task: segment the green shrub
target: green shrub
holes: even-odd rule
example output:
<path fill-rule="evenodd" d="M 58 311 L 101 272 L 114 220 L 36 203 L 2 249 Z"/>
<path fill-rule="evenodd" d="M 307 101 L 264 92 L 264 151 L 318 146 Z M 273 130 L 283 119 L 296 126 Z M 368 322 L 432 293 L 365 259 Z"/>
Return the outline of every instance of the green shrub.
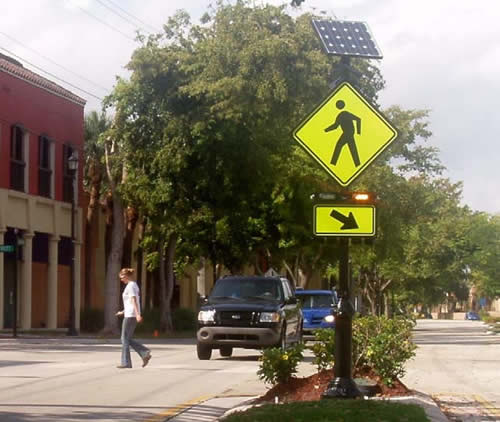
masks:
<path fill-rule="evenodd" d="M 138 333 L 152 333 L 156 330 L 160 330 L 160 312 L 158 308 L 149 309 L 143 310 L 142 315 L 143 319 L 141 323 L 137 324 L 136 331 Z"/>
<path fill-rule="evenodd" d="M 175 331 L 183 331 L 194 330 L 196 326 L 196 313 L 190 309 L 184 308 L 177 308 L 172 313 L 172 323 Z M 147 309 L 142 313 L 143 319 L 142 323 L 137 325 L 136 331 L 139 333 L 152 333 L 156 330 L 160 330 L 160 311 L 157 307 L 152 309 Z"/>
<path fill-rule="evenodd" d="M 395 318 L 391 319 L 384 317 L 367 316 L 353 319 L 353 368 L 356 370 L 367 366 L 373 369 L 377 374 L 381 376 L 383 382 L 388 385 L 392 385 L 392 381 L 399 377 L 403 376 L 405 372 L 404 364 L 415 355 L 416 346 L 411 339 L 411 331 L 413 327 L 413 321 L 402 318 Z"/>
<path fill-rule="evenodd" d="M 366 316 L 354 318 L 353 323 L 352 346 L 353 368 L 354 372 L 359 371 L 367 367 L 372 369 L 380 376 L 385 384 L 391 385 L 394 380 L 405 374 L 404 364 L 415 355 L 416 347 L 411 340 L 411 333 L 414 323 L 411 319 L 397 318 L 390 319 L 385 317 Z M 335 331 L 329 329 L 315 330 L 316 343 L 311 347 L 314 357 L 313 362 L 317 367 L 318 371 L 334 367 Z"/>
<path fill-rule="evenodd" d="M 267 383 L 274 385 L 281 383 L 285 383 L 290 379 L 293 374 L 297 373 L 297 367 L 303 358 L 304 345 L 301 342 L 285 350 L 278 348 L 268 348 L 263 350 L 260 359 L 260 364 L 257 373 L 260 379 Z"/>
<path fill-rule="evenodd" d="M 500 321 L 500 317 L 495 317 L 490 315 L 489 312 L 488 312 L 484 310 L 480 310 L 479 313 L 479 315 L 481 319 L 482 320 L 488 324 L 492 324 L 499 323 Z"/>
<path fill-rule="evenodd" d="M 325 329 L 319 329 L 314 331 L 315 338 L 316 342 L 310 347 L 315 357 L 312 363 L 317 366 L 318 372 L 326 369 L 333 368 L 334 364 L 335 329 L 327 328 Z"/>
<path fill-rule="evenodd" d="M 490 316 L 489 312 L 483 309 L 480 309 L 478 313 L 481 319 L 482 320 L 488 323 L 488 318 L 489 320 Z"/>
<path fill-rule="evenodd" d="M 92 308 L 85 308 L 81 310 L 80 317 L 80 328 L 82 332 L 92 333 L 96 333 L 103 329 L 104 325 L 104 311 L 100 309 Z"/>
<path fill-rule="evenodd" d="M 196 312 L 188 308 L 178 308 L 172 312 L 172 320 L 173 326 L 175 331 L 192 331 L 196 329 L 197 316 Z"/>

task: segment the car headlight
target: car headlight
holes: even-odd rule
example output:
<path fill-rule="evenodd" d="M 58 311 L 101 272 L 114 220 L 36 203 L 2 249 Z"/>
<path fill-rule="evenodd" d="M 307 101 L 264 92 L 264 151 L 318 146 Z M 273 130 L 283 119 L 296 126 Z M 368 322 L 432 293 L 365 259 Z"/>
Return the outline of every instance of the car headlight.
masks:
<path fill-rule="evenodd" d="M 213 310 L 200 310 L 198 314 L 198 321 L 206 323 L 207 322 L 214 322 L 214 319 L 216 311 L 212 309 Z"/>
<path fill-rule="evenodd" d="M 280 314 L 277 312 L 262 312 L 260 315 L 260 322 L 272 322 L 277 323 L 275 322 L 280 322 L 281 318 Z"/>
<path fill-rule="evenodd" d="M 334 321 L 334 316 L 332 315 L 328 315 L 324 317 L 323 320 L 328 323 L 333 323 Z"/>

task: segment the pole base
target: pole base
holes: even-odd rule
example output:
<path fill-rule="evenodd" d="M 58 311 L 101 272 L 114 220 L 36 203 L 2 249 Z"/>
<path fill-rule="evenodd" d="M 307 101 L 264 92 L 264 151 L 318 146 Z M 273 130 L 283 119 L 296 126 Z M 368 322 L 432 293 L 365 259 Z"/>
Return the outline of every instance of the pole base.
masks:
<path fill-rule="evenodd" d="M 351 398 L 356 398 L 362 396 L 356 384 L 353 379 L 344 377 L 335 377 L 330 383 L 326 391 L 322 394 L 321 399 Z"/>

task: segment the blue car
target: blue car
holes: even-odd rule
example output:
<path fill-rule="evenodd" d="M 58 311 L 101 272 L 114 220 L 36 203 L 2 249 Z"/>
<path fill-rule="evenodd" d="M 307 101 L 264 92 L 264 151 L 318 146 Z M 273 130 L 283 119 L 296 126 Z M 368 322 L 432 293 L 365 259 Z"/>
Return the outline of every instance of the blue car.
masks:
<path fill-rule="evenodd" d="M 314 336 L 313 331 L 322 328 L 335 328 L 334 316 L 337 306 L 337 301 L 336 292 L 329 290 L 307 290 L 297 289 L 295 295 L 301 304 L 303 315 L 303 340 L 313 340 Z"/>
<path fill-rule="evenodd" d="M 481 319 L 478 313 L 474 311 L 470 311 L 465 313 L 465 319 L 468 320 L 479 320 Z"/>

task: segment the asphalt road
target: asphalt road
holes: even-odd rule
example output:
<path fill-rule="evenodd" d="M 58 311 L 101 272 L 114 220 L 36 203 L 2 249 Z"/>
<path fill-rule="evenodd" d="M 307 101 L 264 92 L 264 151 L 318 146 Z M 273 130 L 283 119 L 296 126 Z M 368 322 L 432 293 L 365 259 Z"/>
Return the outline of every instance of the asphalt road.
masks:
<path fill-rule="evenodd" d="M 90 339 L 68 338 L 52 339 L 34 338 L 22 338 L 15 340 L 0 338 L 0 421 L 5 422 L 35 421 L 39 422 L 70 421 L 152 421 L 165 419 L 168 415 L 174 414 L 184 407 L 225 391 L 238 384 L 257 381 L 258 351 L 238 350 L 231 359 L 221 358 L 215 350 L 211 361 L 198 361 L 193 340 L 167 340 L 147 343 L 152 351 L 153 358 L 147 368 L 141 368 L 141 361 L 135 353 L 132 357 L 134 369 L 116 369 L 120 356 L 120 346 L 117 340 L 104 342 Z"/>
<path fill-rule="evenodd" d="M 152 351 L 153 357 L 147 368 L 142 368 L 139 356 L 132 354 L 134 369 L 118 369 L 121 348 L 118 340 L 101 340 L 63 337 L 55 339 L 21 337 L 17 340 L 0 336 L 0 422 L 103 421 L 130 421 L 159 422 L 194 404 L 211 403 L 197 406 L 196 422 L 217 414 L 216 401 L 203 402 L 210 397 L 252 396 L 263 393 L 266 388 L 256 375 L 259 352 L 237 349 L 230 359 L 220 357 L 216 350 L 209 361 L 197 360 L 194 340 L 159 340 L 146 342 Z M 408 387 L 431 395 L 440 402 L 441 407 L 449 410 L 450 420 L 465 422 L 500 421 L 500 336 L 488 336 L 482 322 L 466 321 L 431 321 L 418 321 L 415 332 L 415 341 L 419 346 L 416 358 L 407 364 L 407 374 L 403 380 Z M 301 366 L 300 376 L 315 372 L 309 356 Z"/>
<path fill-rule="evenodd" d="M 414 333 L 414 340 L 418 346 L 416 358 L 407 364 L 407 373 L 402 381 L 410 388 L 430 394 L 448 414 L 450 420 L 465 422 L 500 421 L 500 336 L 488 335 L 486 326 L 480 321 L 419 320 Z"/>

